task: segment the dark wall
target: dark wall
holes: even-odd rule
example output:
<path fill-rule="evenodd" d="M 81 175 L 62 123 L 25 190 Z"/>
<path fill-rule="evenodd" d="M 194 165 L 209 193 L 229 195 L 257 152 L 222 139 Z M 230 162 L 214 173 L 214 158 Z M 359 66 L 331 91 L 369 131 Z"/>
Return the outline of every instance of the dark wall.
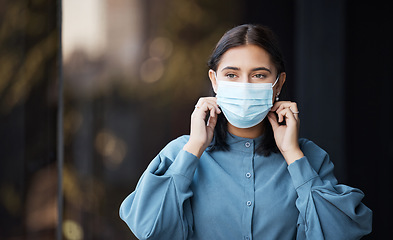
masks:
<path fill-rule="evenodd" d="M 393 167 L 393 129 L 392 125 L 393 109 L 393 99 L 392 95 L 393 87 L 392 81 L 393 71 L 393 50 L 392 46 L 393 40 L 393 27 L 392 4 L 386 1 L 374 1 L 372 5 L 361 1 L 348 1 L 346 15 L 346 80 L 345 102 L 346 106 L 346 132 L 348 176 L 349 184 L 360 187 L 366 194 L 364 201 L 374 211 L 373 233 L 366 239 L 390 239 L 393 233 L 392 226 L 393 204 L 393 176 L 390 171 Z"/>
<path fill-rule="evenodd" d="M 271 27 L 278 36 L 287 64 L 287 99 L 297 102 L 301 113 L 301 137 L 309 138 L 327 151 L 335 165 L 335 172 L 339 182 L 358 188 L 365 192 L 364 203 L 374 211 L 373 232 L 363 239 L 384 239 L 392 235 L 393 193 L 393 176 L 390 172 L 393 164 L 393 142 L 391 137 L 393 133 L 392 121 L 393 109 L 392 87 L 393 61 L 392 39 L 393 31 L 392 6 L 386 1 L 373 1 L 373 5 L 368 2 L 334 0 L 330 1 L 298 0 L 299 1 L 281 0 L 279 1 L 248 1 L 244 16 L 244 22 L 260 23 Z"/>

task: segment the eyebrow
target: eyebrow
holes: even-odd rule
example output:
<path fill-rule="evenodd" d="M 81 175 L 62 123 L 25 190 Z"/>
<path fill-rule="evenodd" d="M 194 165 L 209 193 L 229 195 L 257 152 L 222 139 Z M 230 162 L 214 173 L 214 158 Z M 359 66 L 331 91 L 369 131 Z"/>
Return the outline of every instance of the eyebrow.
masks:
<path fill-rule="evenodd" d="M 257 71 L 262 70 L 269 71 L 267 72 L 271 73 L 271 70 L 265 67 L 259 67 L 252 69 L 252 71 Z"/>
<path fill-rule="evenodd" d="M 262 70 L 269 71 L 267 72 L 271 73 L 271 70 L 265 67 L 256 67 L 258 68 L 253 68 L 252 71 L 257 71 Z M 228 66 L 224 68 L 220 71 L 229 70 L 237 70 L 237 71 L 241 69 L 238 67 L 237 67 Z"/>
<path fill-rule="evenodd" d="M 240 70 L 240 68 L 236 67 L 228 66 L 224 68 L 220 71 L 229 70 Z"/>

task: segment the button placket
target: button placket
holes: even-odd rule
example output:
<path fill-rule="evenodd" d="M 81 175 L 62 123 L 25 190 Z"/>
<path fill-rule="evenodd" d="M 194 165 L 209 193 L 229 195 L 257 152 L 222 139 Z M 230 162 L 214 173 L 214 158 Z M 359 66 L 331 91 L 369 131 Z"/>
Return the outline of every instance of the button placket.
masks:
<path fill-rule="evenodd" d="M 241 168 L 243 181 L 242 181 L 244 189 L 243 202 L 244 206 L 243 211 L 242 222 L 243 240 L 253 240 L 252 233 L 252 221 L 254 210 L 255 193 L 254 178 L 253 176 L 254 172 L 254 162 L 255 148 L 254 150 L 255 141 L 250 139 L 246 140 L 241 142 L 241 145 L 237 145 L 243 149 L 241 149 L 244 154 L 243 163 L 242 170 Z"/>
<path fill-rule="evenodd" d="M 254 144 L 255 144 L 253 140 L 247 140 L 242 143 L 244 153 L 246 154 L 244 160 L 243 170 L 243 174 L 245 193 L 243 201 L 244 206 L 243 225 L 243 239 L 248 240 L 252 240 L 252 222 L 254 205 L 255 193 L 254 180 L 253 176 L 254 172 L 253 166 L 254 156 Z"/>

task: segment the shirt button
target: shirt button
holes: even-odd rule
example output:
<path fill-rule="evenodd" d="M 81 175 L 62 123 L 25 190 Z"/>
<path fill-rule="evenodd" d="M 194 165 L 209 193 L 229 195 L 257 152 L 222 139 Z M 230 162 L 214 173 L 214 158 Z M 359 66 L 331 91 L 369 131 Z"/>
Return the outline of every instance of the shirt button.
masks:
<path fill-rule="evenodd" d="M 252 202 L 251 201 L 247 201 L 246 205 L 247 203 L 247 206 L 251 206 L 252 204 Z"/>
<path fill-rule="evenodd" d="M 249 148 L 251 145 L 249 142 L 246 142 L 245 145 L 245 147 Z"/>
<path fill-rule="evenodd" d="M 247 172 L 245 176 L 248 178 L 250 178 L 251 177 L 251 173 Z"/>
<path fill-rule="evenodd" d="M 250 239 L 247 235 L 244 239 L 246 240 L 250 240 Z"/>

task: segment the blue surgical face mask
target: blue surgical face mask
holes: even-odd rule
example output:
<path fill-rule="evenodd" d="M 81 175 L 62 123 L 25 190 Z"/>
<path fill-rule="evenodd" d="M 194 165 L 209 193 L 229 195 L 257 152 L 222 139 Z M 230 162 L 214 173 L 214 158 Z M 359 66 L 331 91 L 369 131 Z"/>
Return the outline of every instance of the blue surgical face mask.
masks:
<path fill-rule="evenodd" d="M 248 83 L 224 81 L 217 81 L 218 86 L 217 91 L 217 102 L 226 118 L 233 126 L 240 128 L 249 128 L 261 123 L 270 110 L 273 105 L 272 101 L 273 97 L 273 87 L 278 81 L 279 75 L 274 83 Z"/>

